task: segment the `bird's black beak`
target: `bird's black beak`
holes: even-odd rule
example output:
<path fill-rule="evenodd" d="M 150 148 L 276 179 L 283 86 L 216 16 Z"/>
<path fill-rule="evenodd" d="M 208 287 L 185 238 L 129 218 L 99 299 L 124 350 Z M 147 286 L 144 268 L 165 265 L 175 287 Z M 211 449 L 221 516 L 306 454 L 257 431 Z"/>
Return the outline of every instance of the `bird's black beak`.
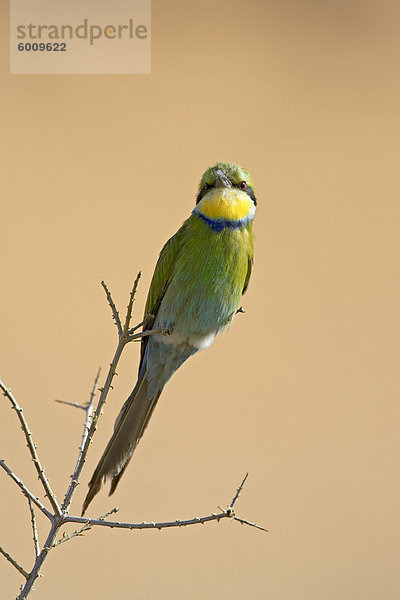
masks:
<path fill-rule="evenodd" d="M 216 187 L 232 187 L 232 183 L 222 170 L 218 169 L 217 168 L 215 175 L 216 175 L 215 186 Z"/>

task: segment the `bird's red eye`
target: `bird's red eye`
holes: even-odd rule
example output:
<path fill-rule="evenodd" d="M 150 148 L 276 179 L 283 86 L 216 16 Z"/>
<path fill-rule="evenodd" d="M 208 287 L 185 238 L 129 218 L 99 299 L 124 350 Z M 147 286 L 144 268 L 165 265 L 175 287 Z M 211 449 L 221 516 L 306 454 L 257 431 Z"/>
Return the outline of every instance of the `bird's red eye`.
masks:
<path fill-rule="evenodd" d="M 247 185 L 245 181 L 243 181 L 240 183 L 240 187 L 242 190 L 246 189 Z"/>

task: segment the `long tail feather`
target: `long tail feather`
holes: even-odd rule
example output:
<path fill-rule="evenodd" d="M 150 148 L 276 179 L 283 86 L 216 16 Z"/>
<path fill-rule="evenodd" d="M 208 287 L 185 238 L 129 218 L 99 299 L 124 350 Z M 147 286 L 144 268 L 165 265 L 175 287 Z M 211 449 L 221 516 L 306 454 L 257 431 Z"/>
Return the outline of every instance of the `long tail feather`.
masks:
<path fill-rule="evenodd" d="M 126 468 L 138 443 L 144 432 L 161 392 L 162 388 L 153 396 L 149 398 L 145 367 L 143 367 L 136 385 L 133 391 L 123 406 L 116 420 L 113 434 L 106 447 L 89 483 L 89 490 L 83 504 L 82 512 L 83 516 L 93 498 L 100 490 L 103 481 L 110 477 L 112 479 L 111 484 L 110 495 L 114 492 L 120 479 Z"/>

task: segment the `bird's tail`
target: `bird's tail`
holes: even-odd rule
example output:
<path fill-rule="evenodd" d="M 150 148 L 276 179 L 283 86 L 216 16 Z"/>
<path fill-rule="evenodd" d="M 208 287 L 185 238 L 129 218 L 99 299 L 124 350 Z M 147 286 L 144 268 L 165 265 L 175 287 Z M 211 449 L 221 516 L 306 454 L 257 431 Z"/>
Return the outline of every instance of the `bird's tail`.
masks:
<path fill-rule="evenodd" d="M 145 365 L 143 365 L 135 388 L 124 404 L 116 420 L 113 434 L 106 447 L 89 483 L 89 490 L 83 504 L 82 517 L 90 503 L 101 487 L 102 481 L 110 477 L 111 481 L 110 495 L 114 492 L 148 423 L 162 390 L 163 385 L 155 394 L 149 397 Z"/>

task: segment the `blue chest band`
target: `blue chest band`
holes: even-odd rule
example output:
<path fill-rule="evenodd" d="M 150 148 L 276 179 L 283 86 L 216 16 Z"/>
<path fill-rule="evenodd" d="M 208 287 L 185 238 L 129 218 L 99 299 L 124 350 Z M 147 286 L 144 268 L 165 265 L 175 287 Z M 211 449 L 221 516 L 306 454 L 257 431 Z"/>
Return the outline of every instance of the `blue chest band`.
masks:
<path fill-rule="evenodd" d="M 235 229 L 242 228 L 249 223 L 249 219 L 245 218 L 240 220 L 228 220 L 220 219 L 216 220 L 207 217 L 203 214 L 194 210 L 193 213 L 200 218 L 214 231 L 218 233 L 222 232 L 226 228 L 231 229 Z"/>

